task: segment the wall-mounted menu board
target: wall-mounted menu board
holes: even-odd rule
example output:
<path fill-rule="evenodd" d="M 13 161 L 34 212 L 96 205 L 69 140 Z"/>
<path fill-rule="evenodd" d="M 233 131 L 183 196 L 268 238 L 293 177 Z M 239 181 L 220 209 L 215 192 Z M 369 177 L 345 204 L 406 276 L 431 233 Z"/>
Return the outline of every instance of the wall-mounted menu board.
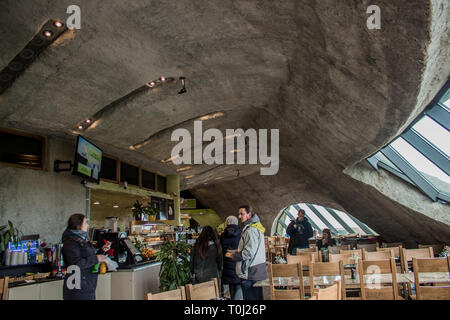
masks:
<path fill-rule="evenodd" d="M 169 220 L 173 220 L 175 219 L 174 202 L 173 200 L 166 200 L 166 205 L 167 219 Z"/>
<path fill-rule="evenodd" d="M 158 213 L 156 216 L 156 220 L 168 220 L 167 216 L 167 212 L 166 199 L 154 197 L 151 197 L 151 201 L 150 202 L 152 206 L 153 207 L 157 209 Z"/>

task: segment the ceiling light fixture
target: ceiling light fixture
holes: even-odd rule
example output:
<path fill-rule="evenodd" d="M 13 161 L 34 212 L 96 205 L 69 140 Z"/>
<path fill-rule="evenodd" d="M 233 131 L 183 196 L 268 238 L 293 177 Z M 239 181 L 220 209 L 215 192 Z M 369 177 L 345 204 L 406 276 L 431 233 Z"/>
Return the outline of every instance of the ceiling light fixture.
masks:
<path fill-rule="evenodd" d="M 176 171 L 179 172 L 186 171 L 192 169 L 192 166 L 188 166 L 190 167 L 185 167 L 177 169 Z"/>
<path fill-rule="evenodd" d="M 185 179 L 190 179 L 194 177 L 196 175 L 189 175 L 191 176 L 186 176 Z"/>
<path fill-rule="evenodd" d="M 79 130 L 82 130 L 83 128 L 82 124 L 81 126 L 80 124 L 78 127 Z"/>
<path fill-rule="evenodd" d="M 55 21 L 54 24 L 55 27 L 60 28 L 63 26 L 63 23 L 59 21 Z"/>
<path fill-rule="evenodd" d="M 87 118 L 86 123 L 90 124 L 88 123 L 91 123 L 91 121 L 92 120 L 88 119 Z"/>
<path fill-rule="evenodd" d="M 47 38 L 51 38 L 53 36 L 53 32 L 49 30 L 45 30 L 43 33 L 43 35 Z"/>
<path fill-rule="evenodd" d="M 203 116 L 198 118 L 197 120 L 203 121 L 213 119 L 224 116 L 224 113 L 222 112 L 218 112 L 208 115 Z"/>
<path fill-rule="evenodd" d="M 100 203 L 99 201 L 96 201 L 92 204 L 97 205 L 101 204 Z"/>
<path fill-rule="evenodd" d="M 166 77 L 162 76 L 163 77 L 160 77 L 161 82 L 165 82 L 167 80 Z"/>
<path fill-rule="evenodd" d="M 179 80 L 181 80 L 182 88 L 178 93 L 178 94 L 182 94 L 187 92 L 185 85 L 186 79 L 183 75 L 182 77 L 179 77 Z"/>
<path fill-rule="evenodd" d="M 149 84 L 150 87 L 154 87 L 156 84 L 157 83 L 153 81 L 152 80 Z"/>
<path fill-rule="evenodd" d="M 113 205 L 113 208 L 119 208 L 119 205 L 115 204 L 117 205 Z"/>

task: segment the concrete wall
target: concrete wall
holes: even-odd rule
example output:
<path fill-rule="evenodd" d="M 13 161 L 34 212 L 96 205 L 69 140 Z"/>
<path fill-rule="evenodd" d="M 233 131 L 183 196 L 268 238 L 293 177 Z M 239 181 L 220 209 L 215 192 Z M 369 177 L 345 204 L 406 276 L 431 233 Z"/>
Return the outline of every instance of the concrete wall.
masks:
<path fill-rule="evenodd" d="M 58 138 L 48 137 L 47 142 L 46 167 L 44 171 L 11 167 L 0 165 L 0 226 L 11 220 L 25 234 L 40 234 L 41 239 L 52 243 L 58 242 L 66 226 L 68 218 L 74 213 L 86 213 L 86 189 L 80 183 L 81 179 L 68 172 L 57 173 L 53 171 L 53 160 L 73 160 L 76 141 L 68 141 Z"/>

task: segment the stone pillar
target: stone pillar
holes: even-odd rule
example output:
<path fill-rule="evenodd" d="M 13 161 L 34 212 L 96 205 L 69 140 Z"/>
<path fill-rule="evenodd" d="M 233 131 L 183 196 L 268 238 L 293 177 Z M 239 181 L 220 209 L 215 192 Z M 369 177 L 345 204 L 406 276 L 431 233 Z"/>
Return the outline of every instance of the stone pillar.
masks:
<path fill-rule="evenodd" d="M 178 175 L 167 175 L 167 193 L 173 196 L 174 196 L 174 206 L 175 220 L 175 224 L 176 226 L 181 225 L 180 206 L 180 176 Z"/>

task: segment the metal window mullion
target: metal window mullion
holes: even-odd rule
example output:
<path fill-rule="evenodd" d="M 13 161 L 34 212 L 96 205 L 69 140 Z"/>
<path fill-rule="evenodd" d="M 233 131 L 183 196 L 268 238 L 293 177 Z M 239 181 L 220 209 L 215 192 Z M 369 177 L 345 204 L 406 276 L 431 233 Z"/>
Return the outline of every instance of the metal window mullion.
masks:
<path fill-rule="evenodd" d="M 405 159 L 390 145 L 380 151 L 392 162 L 412 181 L 429 197 L 434 201 L 437 201 L 437 199 L 439 192 L 428 180 Z"/>
<path fill-rule="evenodd" d="M 326 219 L 324 217 L 313 205 L 309 204 L 307 204 L 311 211 L 313 211 L 320 220 L 332 231 L 336 234 L 340 234 L 339 233 L 330 222 Z"/>
<path fill-rule="evenodd" d="M 417 187 L 417 185 L 412 181 L 403 173 L 399 171 L 384 163 L 380 162 L 379 165 L 379 167 L 393 174 L 411 184 Z"/>
<path fill-rule="evenodd" d="M 295 217 L 290 213 L 288 209 L 285 209 L 283 212 L 284 214 L 288 216 L 291 220 L 295 220 Z"/>
<path fill-rule="evenodd" d="M 356 223 L 359 228 L 363 230 L 366 234 L 371 235 L 373 235 L 372 231 L 363 223 L 353 216 L 349 214 L 346 215 L 352 220 L 352 221 Z"/>
<path fill-rule="evenodd" d="M 371 157 L 366 159 L 372 167 L 376 170 L 378 170 L 378 163 L 380 162 L 378 158 L 377 158 L 375 154 L 374 156 Z"/>
<path fill-rule="evenodd" d="M 427 115 L 435 121 L 441 125 L 449 131 L 450 131 L 450 115 L 448 111 L 442 106 L 438 104 L 425 114 Z"/>
<path fill-rule="evenodd" d="M 423 137 L 417 133 L 413 130 L 409 130 L 402 135 L 402 137 L 423 155 L 431 161 L 447 174 L 449 174 L 450 170 L 450 161 L 448 157 L 440 151 Z"/>
<path fill-rule="evenodd" d="M 349 233 L 353 233 L 354 232 L 352 228 L 341 219 L 334 210 L 329 208 L 325 208 L 333 217 L 333 218 L 337 220 L 345 230 Z"/>
<path fill-rule="evenodd" d="M 322 233 L 321 230 L 322 232 L 321 228 L 318 227 L 310 217 L 309 220 L 309 221 L 314 229 L 316 229 L 320 234 Z M 293 205 L 293 206 L 298 212 L 301 208 L 298 205 Z"/>

